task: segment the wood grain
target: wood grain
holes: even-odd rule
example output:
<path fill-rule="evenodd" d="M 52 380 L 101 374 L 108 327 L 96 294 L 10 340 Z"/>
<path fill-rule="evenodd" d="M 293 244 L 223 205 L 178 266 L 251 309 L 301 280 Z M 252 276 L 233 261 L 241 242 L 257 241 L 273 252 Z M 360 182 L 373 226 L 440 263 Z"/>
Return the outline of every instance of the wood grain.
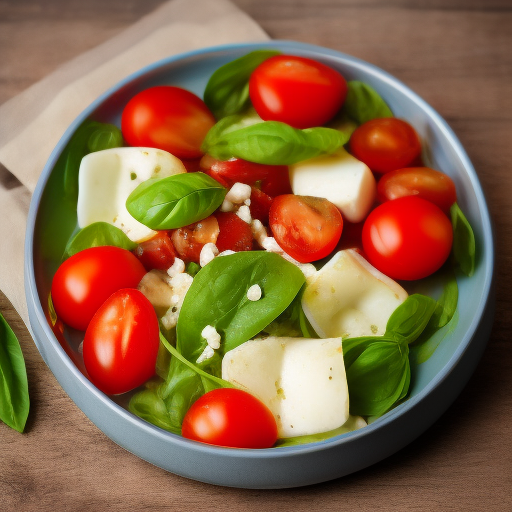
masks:
<path fill-rule="evenodd" d="M 198 483 L 167 473 L 131 455 L 104 436 L 69 399 L 42 360 L 25 326 L 0 292 L 0 309 L 19 337 L 27 364 L 32 407 L 25 436 L 0 425 L 0 509 L 5 510 L 201 510 L 322 510 L 512 510 L 512 313 L 512 201 L 511 142 L 512 138 L 512 58 L 512 5 L 510 0 L 389 1 L 369 0 L 234 0 L 274 38 L 296 40 L 326 46 L 364 59 L 394 74 L 429 102 L 451 124 L 475 165 L 487 196 L 495 226 L 497 249 L 497 297 L 496 318 L 489 345 L 471 381 L 447 413 L 419 439 L 389 459 L 356 474 L 332 482 L 295 490 L 261 491 L 227 489 Z M 58 0 L 34 1 L 0 0 L 0 103 L 6 101 L 74 56 L 106 40 L 160 4 L 160 0 L 142 1 Z"/>

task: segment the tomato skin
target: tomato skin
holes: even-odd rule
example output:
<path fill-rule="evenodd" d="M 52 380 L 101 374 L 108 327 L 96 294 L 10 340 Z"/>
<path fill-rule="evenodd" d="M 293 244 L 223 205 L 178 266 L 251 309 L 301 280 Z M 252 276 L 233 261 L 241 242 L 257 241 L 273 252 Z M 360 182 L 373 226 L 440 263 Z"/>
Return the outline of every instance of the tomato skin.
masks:
<path fill-rule="evenodd" d="M 273 201 L 272 197 L 271 197 L 260 190 L 252 186 L 250 201 L 250 210 L 252 218 L 260 220 L 263 224 L 267 225 L 269 220 L 269 213 L 271 205 Z"/>
<path fill-rule="evenodd" d="M 155 374 L 155 367 L 159 346 L 159 330 L 158 321 L 154 308 L 146 297 L 137 289 L 121 289 L 112 294 L 102 305 L 94 315 L 86 331 L 83 346 L 84 363 L 91 381 L 101 390 L 107 394 L 118 394 L 127 392 L 141 385 Z"/>
<path fill-rule="evenodd" d="M 269 218 L 269 224 L 273 235 L 280 247 L 288 254 L 301 263 L 316 261 L 328 255 L 336 246 L 340 238 L 343 227 L 343 220 L 341 214 L 334 204 L 326 199 L 306 196 L 290 195 L 283 195 L 275 198 L 270 209 Z"/>
<path fill-rule="evenodd" d="M 136 288 L 146 271 L 141 263 L 130 251 L 117 247 L 106 246 L 86 249 L 75 254 L 62 263 L 55 274 L 52 283 L 51 294 L 56 313 L 64 323 L 78 330 L 85 330 L 96 311 L 111 294 L 122 288 Z"/>
<path fill-rule="evenodd" d="M 192 262 L 199 263 L 200 254 L 201 250 L 206 243 L 216 243 L 219 233 L 219 225 L 215 217 L 212 215 L 205 219 L 190 225 L 174 230 L 171 236 L 172 243 L 180 258 L 187 262 Z"/>
<path fill-rule="evenodd" d="M 236 214 L 229 212 L 219 212 L 215 213 L 219 226 L 220 231 L 216 244 L 219 251 L 222 252 L 228 250 L 232 250 L 236 252 L 243 251 L 250 251 L 253 247 L 253 238 L 251 228 L 247 223 L 239 218 Z"/>
<path fill-rule="evenodd" d="M 202 157 L 201 145 L 207 132 L 215 123 L 215 118 L 201 99 L 187 90 L 171 86 L 157 86 L 143 90 L 130 99 L 123 111 L 121 124 L 123 136 L 128 144 L 132 146 L 150 147 L 162 149 L 180 158 L 191 159 Z"/>
<path fill-rule="evenodd" d="M 456 200 L 456 190 L 455 185 L 450 177 L 440 172 L 427 167 L 410 167 L 392 171 L 383 175 L 379 181 L 377 189 L 378 202 L 383 202 L 396 199 L 400 197 L 413 195 L 429 201 L 435 204 L 446 213 L 450 212 L 450 208 Z"/>
<path fill-rule="evenodd" d="M 382 118 L 368 121 L 357 128 L 350 138 L 350 148 L 353 155 L 367 165 L 373 172 L 384 173 L 401 168 L 406 167 L 418 158 L 421 152 L 421 144 L 417 134 L 413 127 L 403 120 L 396 118 Z"/>
<path fill-rule="evenodd" d="M 221 388 L 210 391 L 198 399 L 191 407 L 185 416 L 182 427 L 182 436 L 200 442 L 221 446 L 236 448 L 271 448 L 277 440 L 277 427 L 276 422 L 270 410 L 265 405 L 252 395 L 242 390 L 231 388 Z"/>
<path fill-rule="evenodd" d="M 453 233 L 450 220 L 436 205 L 416 196 L 407 196 L 383 203 L 372 211 L 366 220 L 363 229 L 362 237 L 364 251 L 370 263 L 379 270 L 391 278 L 401 280 L 415 280 L 424 278 L 433 273 L 441 267 L 450 254 L 453 238 Z"/>
<path fill-rule="evenodd" d="M 175 257 L 175 251 L 170 238 L 167 232 L 161 231 L 150 239 L 140 243 L 135 250 L 135 254 L 148 272 L 153 269 L 166 270 L 174 263 Z"/>
<path fill-rule="evenodd" d="M 348 90 L 345 79 L 335 70 L 319 62 L 306 58 L 287 55 L 279 55 L 270 58 L 265 61 L 254 70 L 249 81 L 249 94 L 253 105 L 260 117 L 264 120 L 280 121 L 301 129 L 323 125 L 333 118 L 344 102 Z"/>

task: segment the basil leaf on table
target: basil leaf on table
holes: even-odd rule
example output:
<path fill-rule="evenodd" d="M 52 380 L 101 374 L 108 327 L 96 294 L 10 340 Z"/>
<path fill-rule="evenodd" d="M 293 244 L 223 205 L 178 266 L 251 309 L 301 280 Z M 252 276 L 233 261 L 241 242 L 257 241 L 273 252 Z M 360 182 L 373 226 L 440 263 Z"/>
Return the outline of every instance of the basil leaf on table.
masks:
<path fill-rule="evenodd" d="M 2 315 L 0 313 L 0 420 L 12 428 L 20 432 L 24 430 L 29 411 L 30 402 L 29 399 L 27 373 L 23 356 L 18 340 L 16 336 Z"/>
<path fill-rule="evenodd" d="M 473 275 L 475 268 L 475 264 L 476 244 L 473 230 L 469 222 L 461 210 L 457 203 L 454 203 L 450 210 L 453 232 L 452 256 L 455 263 L 461 271 L 469 277 Z"/>
<path fill-rule="evenodd" d="M 346 113 L 348 117 L 352 119 L 360 125 L 370 120 L 377 118 L 382 118 L 393 117 L 393 113 L 382 98 L 371 86 L 359 81 L 349 81 L 347 95 L 341 111 Z"/>
<path fill-rule="evenodd" d="M 250 103 L 248 82 L 252 73 L 259 65 L 272 56 L 279 55 L 280 51 L 268 50 L 258 50 L 250 53 L 228 63 L 219 68 L 213 73 L 208 82 L 204 92 L 204 101 L 217 119 L 230 115 L 236 114 L 247 108 Z"/>
<path fill-rule="evenodd" d="M 141 183 L 129 196 L 126 202 L 127 211 L 137 220 L 149 228 L 156 230 L 165 230 L 179 228 L 201 220 L 207 217 L 221 205 L 227 192 L 227 190 L 215 180 L 206 174 L 199 172 L 172 175 L 163 179 L 154 178 Z"/>
<path fill-rule="evenodd" d="M 273 121 L 257 122 L 248 126 L 238 127 L 243 120 L 242 116 L 231 116 L 223 119 L 211 128 L 203 142 L 202 151 L 220 160 L 228 160 L 234 157 L 257 163 L 271 165 L 289 165 L 324 154 L 331 154 L 348 142 L 350 134 L 331 128 L 319 127 L 303 129 L 296 129 L 284 123 Z"/>
<path fill-rule="evenodd" d="M 122 230 L 106 222 L 96 222 L 81 229 L 70 241 L 66 247 L 64 254 L 64 260 L 85 249 L 93 247 L 108 246 L 114 246 L 123 248 L 131 251 L 138 247 L 136 243 L 131 241 Z"/>

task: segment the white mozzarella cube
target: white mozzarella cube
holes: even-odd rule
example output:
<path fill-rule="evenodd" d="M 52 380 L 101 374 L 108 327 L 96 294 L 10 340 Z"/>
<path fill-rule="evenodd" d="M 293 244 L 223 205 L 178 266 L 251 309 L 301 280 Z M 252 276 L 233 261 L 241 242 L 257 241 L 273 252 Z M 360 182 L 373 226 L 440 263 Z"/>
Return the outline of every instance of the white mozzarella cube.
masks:
<path fill-rule="evenodd" d="M 324 198 L 330 201 L 338 207 L 346 220 L 355 223 L 364 220 L 373 205 L 376 195 L 376 182 L 372 172 L 366 165 L 342 148 L 332 155 L 324 155 L 295 164 L 289 167 L 290 182 L 294 194 Z"/>
<path fill-rule="evenodd" d="M 77 209 L 78 225 L 82 228 L 96 222 L 107 222 L 121 229 L 132 241 L 139 242 L 155 236 L 156 232 L 145 226 L 133 218 L 126 209 L 126 201 L 131 192 L 141 183 L 151 178 L 162 178 L 187 171 L 179 159 L 165 151 L 153 148 L 125 147 L 105 150 L 89 154 L 82 159 L 79 171 L 79 192 Z"/>
<path fill-rule="evenodd" d="M 254 395 L 270 409 L 276 419 L 279 437 L 283 438 L 325 432 L 339 427 L 345 423 L 349 416 L 349 401 L 342 347 L 340 338 L 326 339 L 314 339 L 278 337 L 271 337 L 264 339 L 251 340 L 226 353 L 222 363 L 222 378 Z"/>
<path fill-rule="evenodd" d="M 377 270 L 355 250 L 351 249 L 337 252 L 324 267 L 307 279 L 302 301 L 304 313 L 319 336 L 324 337 L 342 336 L 343 337 L 379 336 L 384 334 L 387 322 L 393 312 L 408 296 L 407 292 L 397 283 Z"/>

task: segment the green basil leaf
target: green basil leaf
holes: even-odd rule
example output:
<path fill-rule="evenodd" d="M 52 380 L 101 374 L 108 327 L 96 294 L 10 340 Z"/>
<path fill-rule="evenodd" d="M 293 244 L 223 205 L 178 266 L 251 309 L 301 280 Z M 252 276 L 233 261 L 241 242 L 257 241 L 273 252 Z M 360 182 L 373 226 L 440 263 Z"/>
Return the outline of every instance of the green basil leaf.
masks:
<path fill-rule="evenodd" d="M 450 210 L 451 218 L 453 229 L 453 235 L 452 256 L 455 263 L 461 271 L 469 277 L 473 275 L 475 268 L 476 246 L 474 234 L 473 230 L 469 222 L 461 210 L 457 203 L 454 203 Z"/>
<path fill-rule="evenodd" d="M 196 361 L 207 344 L 200 334 L 206 325 L 213 325 L 221 336 L 221 348 L 215 353 L 221 355 L 254 337 L 283 312 L 293 300 L 305 282 L 304 275 L 297 267 L 276 254 L 259 251 L 237 253 L 215 259 L 203 268 L 196 276 L 184 299 L 177 325 L 177 349 L 188 361 Z M 257 301 L 250 301 L 247 297 L 247 290 L 256 283 L 262 288 L 262 297 Z M 220 357 L 218 363 L 213 361 L 202 363 L 210 368 L 219 367 Z"/>
<path fill-rule="evenodd" d="M 171 421 L 168 411 L 166 403 L 161 397 L 157 389 L 146 389 L 135 394 L 130 400 L 128 408 L 131 412 L 148 422 L 179 435 L 181 434 L 181 423 Z"/>
<path fill-rule="evenodd" d="M 186 267 L 186 272 L 193 277 L 198 273 L 201 268 L 197 263 L 193 262 L 189 262 Z"/>
<path fill-rule="evenodd" d="M 335 129 L 322 127 L 309 128 L 304 130 L 296 129 L 284 123 L 273 121 L 256 122 L 247 126 L 238 127 L 244 122 L 242 116 L 231 116 L 223 119 L 209 131 L 203 143 L 203 151 L 220 160 L 227 160 L 234 157 L 257 163 L 272 165 L 289 165 L 324 154 L 333 153 L 349 140 L 350 134 Z"/>
<path fill-rule="evenodd" d="M 87 141 L 87 148 L 90 153 L 113 148 L 124 146 L 124 141 L 121 130 L 117 126 L 110 124 L 102 124 L 92 132 Z"/>
<path fill-rule="evenodd" d="M 358 124 L 362 124 L 370 120 L 377 118 L 382 118 L 393 117 L 393 113 L 385 102 L 381 97 L 371 86 L 359 81 L 350 81 L 348 84 L 348 92 L 342 110 L 345 113 Z"/>
<path fill-rule="evenodd" d="M 258 50 L 250 53 L 228 63 L 218 69 L 213 73 L 208 82 L 204 92 L 204 101 L 217 119 L 230 115 L 236 114 L 247 108 L 250 103 L 248 83 L 252 72 L 264 61 L 273 56 L 280 54 L 280 52 L 272 50 Z"/>
<path fill-rule="evenodd" d="M 401 342 L 411 343 L 417 339 L 426 327 L 436 308 L 437 304 L 435 300 L 427 296 L 418 294 L 412 294 L 401 305 L 397 307 L 388 320 L 386 327 L 385 337 Z"/>
<path fill-rule="evenodd" d="M 130 251 L 134 250 L 138 245 L 131 241 L 122 230 L 106 222 L 96 222 L 80 230 L 70 241 L 66 247 L 63 258 L 65 259 L 87 248 L 105 246 L 114 246 L 123 248 Z"/>
<path fill-rule="evenodd" d="M 24 430 L 29 411 L 30 402 L 29 399 L 27 373 L 23 356 L 20 345 L 16 336 L 2 315 L 0 313 L 0 420 L 12 428 L 20 432 Z"/>
<path fill-rule="evenodd" d="M 160 179 L 150 179 L 140 184 L 129 196 L 126 203 L 127 210 L 134 218 L 149 228 L 156 230 L 164 230 L 180 228 L 206 218 L 220 206 L 226 194 L 227 190 L 215 180 L 206 174 L 199 172 L 178 174 Z"/>

